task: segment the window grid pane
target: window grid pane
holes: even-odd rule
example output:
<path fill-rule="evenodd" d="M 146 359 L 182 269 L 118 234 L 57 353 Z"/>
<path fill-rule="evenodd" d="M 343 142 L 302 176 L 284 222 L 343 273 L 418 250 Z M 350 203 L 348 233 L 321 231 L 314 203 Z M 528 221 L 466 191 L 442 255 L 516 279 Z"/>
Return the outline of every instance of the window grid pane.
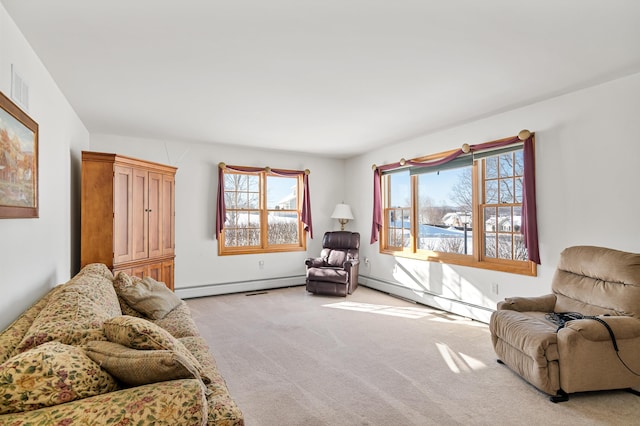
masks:
<path fill-rule="evenodd" d="M 388 238 L 387 244 L 389 247 L 398 248 L 409 247 L 410 241 L 410 208 L 388 208 L 385 214 L 387 218 Z"/>
<path fill-rule="evenodd" d="M 268 245 L 296 244 L 299 238 L 298 234 L 299 226 L 299 214 L 295 211 L 270 210 L 268 213 L 268 229 L 267 227 L 268 241 Z"/>
<path fill-rule="evenodd" d="M 483 161 L 484 173 L 483 187 L 484 187 L 482 208 L 485 232 L 483 241 L 485 257 L 490 258 L 527 261 L 526 250 L 523 245 L 523 239 L 520 233 L 521 227 L 522 184 L 523 162 L 522 149 L 513 152 L 487 158 Z"/>
<path fill-rule="evenodd" d="M 225 245 L 228 247 L 247 247 L 260 245 L 260 212 L 257 210 L 227 210 L 227 219 L 225 222 Z M 256 236 L 255 230 L 258 231 Z"/>

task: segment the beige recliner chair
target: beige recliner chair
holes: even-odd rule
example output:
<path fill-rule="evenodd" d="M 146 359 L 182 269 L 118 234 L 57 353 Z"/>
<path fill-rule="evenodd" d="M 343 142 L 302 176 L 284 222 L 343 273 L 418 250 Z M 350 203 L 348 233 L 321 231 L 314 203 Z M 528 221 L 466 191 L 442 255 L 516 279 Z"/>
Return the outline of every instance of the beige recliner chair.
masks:
<path fill-rule="evenodd" d="M 493 346 L 501 362 L 539 389 L 550 395 L 553 402 L 567 401 L 569 393 L 626 388 L 637 395 L 640 384 L 640 254 L 590 246 L 577 246 L 565 249 L 561 254 L 559 264 L 552 280 L 552 294 L 539 297 L 521 298 L 508 298 L 499 303 L 490 320 L 490 328 Z M 553 323 L 554 313 L 574 312 L 596 317 Z"/>

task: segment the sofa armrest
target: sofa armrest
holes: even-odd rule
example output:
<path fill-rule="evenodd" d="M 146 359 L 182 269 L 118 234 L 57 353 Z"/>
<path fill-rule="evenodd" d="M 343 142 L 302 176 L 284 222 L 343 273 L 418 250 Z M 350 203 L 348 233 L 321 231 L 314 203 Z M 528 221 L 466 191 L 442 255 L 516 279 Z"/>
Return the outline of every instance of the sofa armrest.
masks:
<path fill-rule="evenodd" d="M 633 317 L 617 316 L 599 316 L 599 318 L 606 322 L 609 326 L 614 334 L 616 340 L 640 338 L 640 320 Z M 611 337 L 608 330 L 604 325 L 593 319 L 583 319 L 567 322 L 565 329 L 579 333 L 584 338 L 591 341 L 610 341 Z M 562 328 L 559 333 L 563 332 Z"/>
<path fill-rule="evenodd" d="M 204 425 L 207 421 L 207 404 L 203 389 L 199 381 L 194 379 L 184 379 L 162 382 L 125 389 L 53 406 L 31 411 L 0 415 L 0 424 L 147 424 L 152 423 L 156 425 Z"/>
<path fill-rule="evenodd" d="M 556 294 L 549 294 L 544 296 L 534 297 L 519 297 L 507 298 L 497 304 L 497 310 L 510 310 L 522 312 L 529 312 L 533 311 L 542 312 L 553 312 L 556 301 Z"/>

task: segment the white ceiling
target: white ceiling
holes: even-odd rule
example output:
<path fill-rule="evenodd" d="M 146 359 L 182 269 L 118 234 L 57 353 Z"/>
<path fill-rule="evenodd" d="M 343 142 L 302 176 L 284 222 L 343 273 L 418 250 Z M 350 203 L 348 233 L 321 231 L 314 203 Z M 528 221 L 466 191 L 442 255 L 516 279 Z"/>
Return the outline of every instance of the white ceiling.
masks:
<path fill-rule="evenodd" d="M 90 132 L 160 139 L 229 144 L 309 153 L 345 158 L 380 146 L 455 125 L 622 76 L 640 72 L 640 0 L 350 0 L 104 0 L 1 0 Z"/>

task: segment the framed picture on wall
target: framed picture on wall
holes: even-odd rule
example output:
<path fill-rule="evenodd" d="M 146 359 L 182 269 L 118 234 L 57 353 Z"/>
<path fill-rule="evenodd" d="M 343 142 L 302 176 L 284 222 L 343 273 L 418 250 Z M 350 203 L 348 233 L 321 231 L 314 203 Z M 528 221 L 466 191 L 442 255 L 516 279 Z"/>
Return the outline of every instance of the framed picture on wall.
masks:
<path fill-rule="evenodd" d="M 38 124 L 0 91 L 0 218 L 39 218 L 38 201 Z"/>

